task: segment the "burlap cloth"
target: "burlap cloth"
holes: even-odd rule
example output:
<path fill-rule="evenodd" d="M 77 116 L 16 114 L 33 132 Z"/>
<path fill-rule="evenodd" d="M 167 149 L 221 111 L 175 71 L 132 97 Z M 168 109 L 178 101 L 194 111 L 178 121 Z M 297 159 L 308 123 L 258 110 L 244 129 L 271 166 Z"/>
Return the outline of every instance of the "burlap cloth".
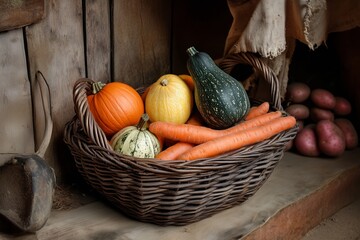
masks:
<path fill-rule="evenodd" d="M 243 52 L 252 52 L 260 54 L 266 60 L 277 75 L 280 82 L 280 93 L 283 97 L 286 90 L 288 79 L 288 71 L 297 40 L 305 44 L 311 49 L 315 49 L 325 42 L 329 33 L 344 31 L 360 26 L 360 0 L 227 0 L 229 9 L 233 17 L 233 21 L 226 40 L 224 54 Z"/>

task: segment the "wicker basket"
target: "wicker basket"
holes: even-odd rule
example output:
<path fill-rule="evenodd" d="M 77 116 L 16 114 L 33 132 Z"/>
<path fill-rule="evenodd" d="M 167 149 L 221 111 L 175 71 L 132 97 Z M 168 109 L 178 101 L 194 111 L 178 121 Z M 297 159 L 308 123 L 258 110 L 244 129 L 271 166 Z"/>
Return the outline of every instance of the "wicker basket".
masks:
<path fill-rule="evenodd" d="M 116 153 L 112 150 L 105 135 L 95 122 L 89 110 L 86 97 L 90 92 L 92 80 L 86 79 L 79 79 L 74 86 L 74 100 L 76 115 L 65 127 L 64 140 L 70 149 L 79 172 L 85 180 L 91 186 L 125 214 L 140 221 L 163 225 L 184 225 L 204 219 L 222 210 L 230 208 L 243 202 L 253 195 L 263 184 L 269 176 L 283 155 L 286 143 L 295 137 L 298 126 L 278 134 L 270 139 L 251 146 L 246 147 L 212 158 L 207 158 L 190 161 L 162 161 L 154 159 L 148 159 L 136 158 Z M 229 70 L 234 65 L 241 62 L 253 66 L 256 72 L 268 80 L 272 87 L 271 89 L 274 100 L 272 107 L 278 110 L 282 110 L 278 89 L 276 75 L 257 58 L 251 54 L 237 54 L 235 60 L 231 58 L 224 59 L 220 65 Z"/>

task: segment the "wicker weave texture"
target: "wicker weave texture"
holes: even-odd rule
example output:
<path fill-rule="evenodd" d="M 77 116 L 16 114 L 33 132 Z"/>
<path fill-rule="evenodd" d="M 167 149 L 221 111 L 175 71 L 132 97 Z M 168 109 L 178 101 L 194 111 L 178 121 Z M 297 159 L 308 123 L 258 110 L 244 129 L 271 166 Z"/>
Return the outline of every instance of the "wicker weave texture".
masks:
<path fill-rule="evenodd" d="M 243 202 L 256 193 L 256 192 L 268 178 L 279 161 L 283 156 L 285 145 L 294 138 L 297 132 L 297 127 L 280 133 L 268 140 L 212 158 L 207 158 L 190 161 L 167 161 L 152 159 L 141 159 L 119 154 L 111 150 L 105 135 L 97 125 L 89 111 L 86 98 L 90 91 L 92 81 L 88 79 L 79 79 L 74 87 L 74 100 L 76 115 L 65 127 L 64 140 L 70 149 L 73 156 L 78 170 L 87 183 L 128 216 L 144 222 L 149 222 L 161 225 L 184 225 L 201 220 L 217 213 L 222 210 L 230 208 Z M 251 54 L 244 54 L 241 59 L 237 58 L 235 63 L 242 61 L 253 66 L 256 71 L 260 71 L 274 88 L 274 108 L 282 110 L 276 86 L 277 80 L 275 75 L 261 61 Z M 231 64 L 224 59 L 226 64 Z"/>

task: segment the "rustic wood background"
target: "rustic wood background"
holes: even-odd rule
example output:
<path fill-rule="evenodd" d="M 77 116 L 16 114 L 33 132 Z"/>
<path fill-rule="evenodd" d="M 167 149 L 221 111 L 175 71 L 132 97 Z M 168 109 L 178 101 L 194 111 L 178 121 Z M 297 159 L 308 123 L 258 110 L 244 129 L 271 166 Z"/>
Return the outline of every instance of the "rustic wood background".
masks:
<path fill-rule="evenodd" d="M 11 155 L 19 153 L 33 153 L 40 144 L 44 130 L 44 122 L 41 109 L 37 108 L 39 97 L 32 94 L 31 83 L 37 71 L 42 71 L 50 86 L 54 126 L 52 139 L 45 158 L 49 165 L 54 168 L 59 182 L 72 180 L 76 172 L 71 155 L 62 140 L 64 126 L 74 115 L 72 96 L 73 85 L 77 79 L 84 77 L 103 82 L 116 81 L 124 82 L 136 87 L 150 84 L 163 74 L 170 73 L 181 74 L 186 73 L 186 49 L 194 45 L 198 50 L 207 52 L 214 59 L 222 57 L 225 42 L 232 20 L 226 1 L 211 0 L 80 0 L 46 0 L 44 6 L 44 11 L 41 19 L 32 19 L 36 23 L 25 22 L 26 15 L 18 15 L 16 27 L 0 33 L 0 164 L 9 159 Z M 347 95 L 355 105 L 360 120 L 359 75 L 359 50 L 360 30 L 358 28 L 345 34 L 339 34 L 333 42 L 342 62 L 343 77 L 341 81 Z M 26 0 L 32 4 L 21 11 L 27 11 L 43 1 L 37 0 Z M 0 0 L 0 10 L 4 9 L 1 4 L 8 4 L 11 0 Z M 298 71 L 306 71 L 306 67 L 300 66 Z M 4 15 L 4 11 L 0 11 L 0 20 Z"/>
<path fill-rule="evenodd" d="M 42 139 L 44 124 L 40 109 L 36 108 L 39 98 L 32 96 L 30 83 L 37 71 L 41 71 L 48 82 L 50 86 L 54 126 L 52 139 L 45 158 L 49 165 L 54 168 L 59 181 L 71 180 L 75 171 L 71 156 L 62 140 L 64 126 L 74 115 L 72 96 L 72 88 L 75 81 L 83 76 L 99 81 L 121 81 L 136 87 L 150 84 L 164 73 L 184 73 L 186 69 L 186 48 L 193 44 L 199 49 L 207 52 L 215 58 L 221 57 L 227 33 L 232 20 L 225 1 L 157 0 L 49 0 L 45 2 L 43 19 L 33 24 L 15 29 L 0 32 L 0 120 L 0 159 L 8 159 L 10 154 L 35 152 Z M 41 116 L 34 120 L 36 113 Z"/>

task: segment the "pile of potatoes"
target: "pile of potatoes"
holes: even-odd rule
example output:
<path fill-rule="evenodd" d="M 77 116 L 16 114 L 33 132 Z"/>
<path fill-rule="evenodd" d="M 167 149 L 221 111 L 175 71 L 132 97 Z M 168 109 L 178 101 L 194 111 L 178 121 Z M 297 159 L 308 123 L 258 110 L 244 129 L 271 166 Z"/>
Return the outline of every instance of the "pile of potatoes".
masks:
<path fill-rule="evenodd" d="M 299 126 L 299 132 L 293 141 L 289 144 L 288 149 L 292 149 L 305 156 L 313 157 L 320 156 L 336 157 L 341 155 L 344 151 L 356 148 L 358 144 L 358 135 L 354 126 L 349 119 L 352 109 L 350 102 L 345 97 L 336 96 L 328 90 L 319 88 L 311 89 L 306 83 L 295 82 L 288 85 L 284 103 L 285 110 L 288 114 L 292 115 L 297 119 Z"/>

